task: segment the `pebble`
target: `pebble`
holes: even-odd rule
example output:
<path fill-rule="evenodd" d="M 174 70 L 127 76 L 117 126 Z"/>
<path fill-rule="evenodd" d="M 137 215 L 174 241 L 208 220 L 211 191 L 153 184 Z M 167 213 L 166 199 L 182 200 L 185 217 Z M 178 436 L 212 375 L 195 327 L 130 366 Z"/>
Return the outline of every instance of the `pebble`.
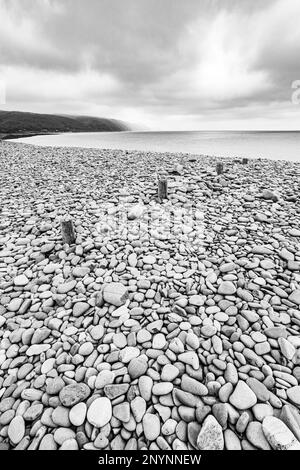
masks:
<path fill-rule="evenodd" d="M 294 359 L 293 358 L 296 353 L 296 349 L 289 341 L 282 337 L 280 337 L 279 339 L 278 337 L 278 342 L 282 355 L 288 360 Z"/>
<path fill-rule="evenodd" d="M 236 293 L 236 288 L 232 282 L 229 281 L 225 281 L 221 283 L 218 289 L 218 293 L 224 295 L 232 295 Z"/>
<path fill-rule="evenodd" d="M 155 441 L 158 437 L 160 435 L 161 429 L 160 420 L 158 416 L 153 414 L 147 413 L 146 413 L 142 419 L 143 429 L 146 440 L 151 441 Z"/>
<path fill-rule="evenodd" d="M 259 421 L 253 421 L 248 424 L 246 431 L 246 436 L 249 442 L 255 447 L 261 450 L 270 450 L 271 448 L 269 443 L 265 437 L 265 436 L 263 432 L 262 425 Z"/>
<path fill-rule="evenodd" d="M 127 299 L 128 297 L 128 292 L 126 288 L 123 284 L 119 283 L 115 282 L 117 283 L 111 283 L 104 286 L 103 291 L 103 297 L 106 302 L 117 307 L 119 307 L 123 305 Z"/>
<path fill-rule="evenodd" d="M 46 434 L 42 439 L 39 446 L 39 450 L 48 450 L 50 451 L 57 450 L 57 445 L 52 434 Z"/>
<path fill-rule="evenodd" d="M 244 381 L 240 380 L 239 380 L 233 392 L 230 396 L 229 398 L 229 402 L 236 408 L 241 411 L 249 409 L 257 403 L 257 398 L 255 394 L 251 389 Z"/>
<path fill-rule="evenodd" d="M 112 417 L 112 408 L 111 401 L 106 397 L 102 397 L 94 400 L 88 409 L 87 414 L 87 419 L 90 424 L 98 428 L 102 428 L 109 423 Z"/>
<path fill-rule="evenodd" d="M 284 422 L 277 418 L 273 416 L 268 416 L 263 420 L 262 427 L 263 432 L 265 436 L 271 447 L 275 450 L 300 450 L 300 443 Z"/>
<path fill-rule="evenodd" d="M 180 372 L 178 368 L 175 366 L 171 364 L 166 364 L 163 368 L 161 374 L 161 380 L 165 382 L 171 382 L 177 378 Z"/>
<path fill-rule="evenodd" d="M 103 389 L 105 386 L 113 383 L 115 378 L 115 373 L 112 371 L 108 370 L 104 370 L 100 372 L 99 373 L 96 378 L 95 383 L 94 382 L 95 389 Z"/>
<path fill-rule="evenodd" d="M 29 283 L 29 279 L 23 274 L 23 275 L 16 276 L 14 279 L 14 285 L 19 287 L 23 287 L 27 285 Z"/>
<path fill-rule="evenodd" d="M 52 420 L 55 425 L 67 428 L 70 426 L 69 413 L 69 409 L 65 407 L 61 406 L 59 406 L 54 409 L 52 414 L 51 417 Z"/>
<path fill-rule="evenodd" d="M 69 419 L 72 425 L 78 427 L 84 424 L 86 416 L 87 411 L 87 407 L 85 403 L 84 402 L 80 402 L 75 405 L 70 409 L 69 414 Z"/>
<path fill-rule="evenodd" d="M 202 425 L 201 429 L 197 438 L 197 445 L 199 450 L 224 450 L 224 439 L 222 429 L 220 425 L 217 421 L 214 416 L 210 415 L 205 418 L 205 419 Z"/>
<path fill-rule="evenodd" d="M 163 154 L 102 150 L 99 164 L 99 150 L 39 148 L 3 141 L 0 158 L 5 182 L 1 187 L 3 224 L 0 240 L 0 372 L 0 449 L 14 449 L 75 450 L 79 449 L 156 450 L 298 448 L 300 435 L 299 394 L 300 264 L 297 191 L 299 163 L 267 160 L 250 161 L 246 168 L 229 159 L 225 166 L 235 165 L 235 172 L 225 171 L 221 178 L 215 175 L 216 157 L 187 158 L 180 154 Z M 77 241 L 71 247 L 61 242 L 60 218 L 72 215 Z M 163 202 L 157 201 L 156 170 L 168 173 L 169 199 Z M 178 228 L 165 214 L 171 207 L 184 215 L 192 202 L 194 210 L 191 219 Z M 260 196 L 277 187 L 280 200 L 264 199 Z M 99 211 L 99 200 L 107 203 L 108 222 Z M 151 221 L 154 225 L 149 230 L 139 231 Z M 118 219 L 118 234 L 112 225 Z"/>
<path fill-rule="evenodd" d="M 13 445 L 16 445 L 20 443 L 23 438 L 25 434 L 25 424 L 24 420 L 22 416 L 15 416 L 10 422 L 7 430 L 8 436 Z"/>
<path fill-rule="evenodd" d="M 124 402 L 114 406 L 112 412 L 113 416 L 117 419 L 121 421 L 121 422 L 128 423 L 130 419 L 130 407 L 128 402 Z"/>
<path fill-rule="evenodd" d="M 73 311 L 73 316 L 77 318 L 83 315 L 90 307 L 90 306 L 88 303 L 84 302 L 77 302 L 74 304 Z"/>
<path fill-rule="evenodd" d="M 134 359 L 138 357 L 140 353 L 140 351 L 137 347 L 129 346 L 120 351 L 119 357 L 120 361 L 124 363 L 125 364 L 129 363 L 132 359 Z"/>
<path fill-rule="evenodd" d="M 296 289 L 298 290 L 293 291 L 290 295 L 288 299 L 290 300 L 288 301 L 295 303 L 296 305 L 300 305 L 300 289 Z"/>
<path fill-rule="evenodd" d="M 161 396 L 162 395 L 166 395 L 170 393 L 173 389 L 173 384 L 170 382 L 163 382 L 161 383 L 157 383 L 153 385 L 152 389 L 152 393 L 155 395 Z"/>
<path fill-rule="evenodd" d="M 144 375 L 144 376 L 139 377 L 138 384 L 139 390 L 141 395 L 146 402 L 147 402 L 150 400 L 152 392 L 153 382 L 152 378 L 148 376 Z"/>
<path fill-rule="evenodd" d="M 288 389 L 287 392 L 288 399 L 295 405 L 299 407 L 300 407 L 300 385 L 296 386 L 295 386 Z"/>
<path fill-rule="evenodd" d="M 135 379 L 143 375 L 147 372 L 148 366 L 147 360 L 142 357 L 132 358 L 128 365 L 128 372 L 131 378 Z"/>
<path fill-rule="evenodd" d="M 59 394 L 60 402 L 61 400 L 62 405 L 67 407 L 71 407 L 80 402 L 81 401 L 85 400 L 90 394 L 90 390 L 88 386 L 86 384 L 82 383 L 78 383 L 76 384 L 72 384 L 68 385 L 61 390 Z"/>
<path fill-rule="evenodd" d="M 134 418 L 137 423 L 140 423 L 146 411 L 147 407 L 147 405 L 145 399 L 139 396 L 136 396 L 130 403 L 131 410 Z"/>

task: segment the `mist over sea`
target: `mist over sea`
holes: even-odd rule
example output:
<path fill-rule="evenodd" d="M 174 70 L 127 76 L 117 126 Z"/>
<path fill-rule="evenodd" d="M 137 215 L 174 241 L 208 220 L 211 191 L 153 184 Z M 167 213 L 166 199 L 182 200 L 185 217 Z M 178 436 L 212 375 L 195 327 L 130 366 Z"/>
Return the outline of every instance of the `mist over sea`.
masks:
<path fill-rule="evenodd" d="M 14 141 L 43 146 L 81 147 L 88 148 L 115 149 L 166 152 L 178 152 L 196 154 L 213 155 L 223 157 L 240 157 L 277 159 L 300 162 L 300 131 L 169 131 L 163 132 L 140 131 L 136 132 L 111 132 L 89 133 L 73 133 L 39 136 L 18 139 Z"/>

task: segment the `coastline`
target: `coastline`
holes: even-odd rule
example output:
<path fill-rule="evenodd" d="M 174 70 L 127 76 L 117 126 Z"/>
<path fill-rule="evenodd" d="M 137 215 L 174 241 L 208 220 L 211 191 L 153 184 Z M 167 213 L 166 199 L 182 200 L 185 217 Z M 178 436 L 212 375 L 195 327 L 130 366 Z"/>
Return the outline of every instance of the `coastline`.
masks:
<path fill-rule="evenodd" d="M 0 404 L 2 414 L 0 448 L 63 449 L 156 449 L 171 450 L 270 449 L 282 446 L 280 431 L 287 448 L 300 448 L 300 421 L 295 418 L 300 406 L 300 229 L 300 162 L 254 158 L 244 165 L 233 158 L 223 158 L 225 172 L 218 176 L 215 169 L 221 158 L 183 154 L 72 148 L 37 147 L 2 141 L 0 159 L 2 182 L 0 192 L 2 204 L 0 228 Z M 73 219 L 77 243 L 68 247 L 61 239 L 60 221 L 66 217 Z M 168 180 L 168 201 L 157 201 L 157 175 Z M 38 421 L 42 428 L 40 435 L 27 438 L 28 432 Z M 16 414 L 16 407 L 22 407 L 22 413 Z"/>
<path fill-rule="evenodd" d="M 221 158 L 247 158 L 255 160 L 259 158 L 276 160 L 299 161 L 300 132 L 296 132 L 236 131 L 193 131 L 171 132 L 163 131 L 159 132 L 147 131 L 120 131 L 116 132 L 96 132 L 92 133 L 84 132 L 51 134 L 13 140 L 17 143 L 36 145 L 41 147 L 86 148 L 136 151 L 156 153 L 165 153 L 200 154 L 210 156 L 217 156 Z"/>
<path fill-rule="evenodd" d="M 12 139 L 19 139 L 23 138 L 47 135 L 51 135 L 60 134 L 61 132 L 54 133 L 52 132 L 45 132 L 41 133 L 37 132 L 18 132 L 14 133 L 0 133 L 0 141 L 8 141 Z"/>
<path fill-rule="evenodd" d="M 5 133 L 0 133 L 0 142 L 3 141 L 8 141 L 14 139 L 18 139 L 34 137 L 39 136 L 48 136 L 64 134 L 78 134 L 86 132 L 87 131 L 83 130 L 78 131 L 74 130 L 68 131 L 63 130 L 55 132 L 51 131 L 47 132 L 48 131 L 40 132 L 27 132 Z M 90 130 L 89 133 L 110 132 L 131 132 L 129 131 L 121 131 L 123 130 L 115 131 L 111 131 L 103 130 L 105 131 L 94 130 L 96 131 Z"/>

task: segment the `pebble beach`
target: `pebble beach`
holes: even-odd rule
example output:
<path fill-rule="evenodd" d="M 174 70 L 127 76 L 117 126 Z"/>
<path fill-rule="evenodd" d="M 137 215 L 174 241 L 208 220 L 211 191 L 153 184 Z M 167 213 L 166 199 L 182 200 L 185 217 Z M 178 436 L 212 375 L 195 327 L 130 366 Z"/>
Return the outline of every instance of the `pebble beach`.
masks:
<path fill-rule="evenodd" d="M 253 158 L 243 165 L 239 159 L 177 153 L 155 153 L 135 151 L 39 147 L 1 141 L 0 151 L 0 450 L 252 450 L 300 450 L 300 163 Z M 73 220 L 76 241 L 69 245 L 62 238 L 61 221 Z M 168 181 L 168 199 L 161 200 L 157 196 L 158 178 Z M 216 166 L 222 160 L 223 172 L 217 175 Z"/>

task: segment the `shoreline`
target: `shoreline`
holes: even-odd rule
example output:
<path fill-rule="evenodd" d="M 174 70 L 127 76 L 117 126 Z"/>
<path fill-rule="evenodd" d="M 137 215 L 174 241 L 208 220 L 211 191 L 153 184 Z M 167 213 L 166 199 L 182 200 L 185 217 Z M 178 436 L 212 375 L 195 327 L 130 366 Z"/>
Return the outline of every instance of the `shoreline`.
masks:
<path fill-rule="evenodd" d="M 105 133 L 120 132 L 131 132 L 129 131 L 100 131 L 96 130 L 98 131 L 61 131 L 55 132 L 51 131 L 47 132 L 48 131 L 42 132 L 27 132 L 5 133 L 0 133 L 0 141 L 9 141 L 13 139 L 20 139 L 41 136 L 52 136 L 64 134 L 74 134 L 87 133 L 85 132 L 92 133 L 97 133 L 101 132 Z M 21 141 L 20 144 L 22 144 Z M 17 143 L 19 142 L 14 142 Z M 33 144 L 28 144 L 31 145 Z"/>
<path fill-rule="evenodd" d="M 300 449 L 300 182 L 300 162 L 252 158 L 244 165 L 231 158 L 208 157 L 195 154 L 36 146 L 2 141 L 0 148 L 1 185 L 0 258 L 0 449 L 201 450 Z M 62 242 L 60 222 L 68 216 L 73 220 L 77 242 L 70 246 Z M 168 179 L 168 200 L 157 200 L 157 176 Z M 224 174 L 216 175 L 216 164 L 224 163 Z"/>
<path fill-rule="evenodd" d="M 291 141 L 287 140 L 286 134 L 300 135 L 298 131 L 246 131 L 216 132 L 217 136 L 215 143 L 211 142 L 216 131 L 163 132 L 143 131 L 121 131 L 117 132 L 88 133 L 84 132 L 66 133 L 39 135 L 17 139 L 13 139 L 16 143 L 33 145 L 44 148 L 63 148 L 108 150 L 135 152 L 142 152 L 197 155 L 201 152 L 204 156 L 216 156 L 220 158 L 247 158 L 252 160 L 263 159 L 276 161 L 299 162 L 299 156 L 296 150 L 296 144 L 298 137 L 294 136 Z M 280 135 L 275 138 L 266 136 L 261 139 L 260 135 Z M 196 135 L 196 138 L 188 139 L 186 134 Z M 170 134 L 176 134 L 176 138 L 165 137 Z M 140 139 L 139 135 L 144 135 L 142 144 Z M 238 137 L 229 138 L 231 134 Z M 246 135 L 246 141 L 242 143 Z"/>

